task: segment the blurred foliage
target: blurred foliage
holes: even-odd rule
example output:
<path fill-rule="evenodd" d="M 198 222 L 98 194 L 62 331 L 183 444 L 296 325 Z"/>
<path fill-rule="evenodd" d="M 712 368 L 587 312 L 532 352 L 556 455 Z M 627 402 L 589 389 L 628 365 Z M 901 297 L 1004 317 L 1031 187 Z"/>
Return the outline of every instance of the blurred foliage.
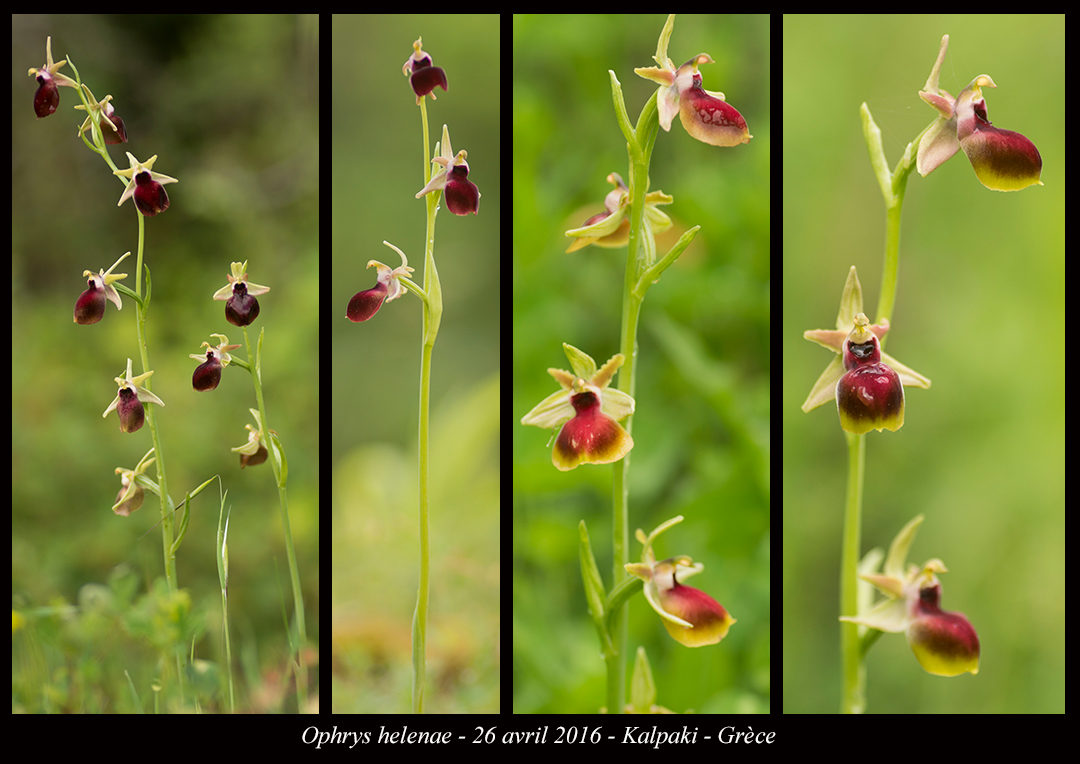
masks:
<path fill-rule="evenodd" d="M 897 300 L 887 351 L 933 380 L 932 389 L 909 391 L 903 430 L 868 436 L 862 550 L 886 545 L 906 522 L 921 512 L 927 516 L 909 559 L 919 563 L 936 556 L 945 561 L 943 608 L 967 613 L 983 643 L 980 675 L 947 680 L 922 673 L 902 637 L 885 636 L 868 657 L 868 707 L 871 712 L 1051 712 L 1064 710 L 1064 192 L 1064 18 L 1059 16 L 784 16 L 784 456 L 784 712 L 834 712 L 839 698 L 837 582 L 847 457 L 834 406 L 804 414 L 799 407 L 830 359 L 828 352 L 801 337 L 806 329 L 832 328 L 849 266 L 857 265 L 869 314 L 878 307 L 885 211 L 862 134 L 858 106 L 865 100 L 880 127 L 890 168 L 936 113 L 917 97 L 934 63 L 942 34 L 951 35 L 940 86 L 955 95 L 979 74 L 989 74 L 999 87 L 983 91 L 994 127 L 1019 131 L 1036 143 L 1043 160 L 1042 185 L 1016 193 L 993 192 L 980 185 L 966 157 L 960 152 L 927 178 L 911 175 L 905 201 Z"/>
<path fill-rule="evenodd" d="M 658 136 L 651 169 L 652 187 L 673 195 L 674 230 L 657 242 L 661 255 L 691 225 L 703 226 L 694 243 L 650 291 L 641 318 L 630 492 L 630 527 L 648 530 L 679 513 L 688 520 L 663 536 L 657 555 L 689 554 L 706 568 L 693 584 L 714 596 L 739 620 L 721 645 L 690 650 L 674 642 L 642 598 L 631 601 L 628 666 L 639 643 L 646 647 L 659 689 L 657 703 L 679 712 L 768 712 L 769 708 L 769 202 L 770 93 L 768 16 L 678 16 L 668 52 L 678 65 L 704 51 L 717 62 L 701 67 L 705 89 L 722 92 L 744 116 L 754 137 L 748 145 L 721 149 L 691 139 L 678 121 Z M 553 468 L 547 433 L 517 424 L 523 414 L 558 387 L 544 369 L 569 367 L 560 344 L 568 341 L 603 362 L 619 350 L 620 303 L 627 250 L 590 247 L 568 255 L 565 232 L 601 209 L 611 171 L 627 176 L 627 146 L 614 116 L 608 69 L 617 73 L 633 123 L 656 86 L 632 73 L 634 67 L 651 66 L 664 15 L 514 16 L 514 399 L 510 424 L 514 449 L 514 706 L 516 712 L 596 713 L 603 702 L 605 669 L 587 611 L 579 572 L 577 522 L 585 518 L 605 584 L 611 587 L 611 466 L 585 466 L 565 474 Z M 631 559 L 639 559 L 642 547 L 631 540 Z"/>
<path fill-rule="evenodd" d="M 114 467 L 131 468 L 150 447 L 149 427 L 130 435 L 119 432 L 115 415 L 102 419 L 129 356 L 141 372 L 131 301 L 119 313 L 111 303 L 102 322 L 86 327 L 72 323 L 73 303 L 86 285 L 82 271 L 106 268 L 128 249 L 134 252 L 118 270 L 130 274 L 124 283 L 134 288 L 138 214 L 130 203 L 116 208 L 123 186 L 75 134 L 84 117 L 73 90 L 61 88 L 58 112 L 38 121 L 31 106 L 36 85 L 25 70 L 43 65 L 48 34 L 56 61 L 70 56 L 98 99 L 110 93 L 127 126 L 129 143 L 109 148 L 118 167 L 128 167 L 125 150 L 142 160 L 158 154 L 154 169 L 180 179 L 168 187 L 170 210 L 146 221 L 146 259 L 154 289 L 147 323 L 153 390 L 167 405 L 157 413 L 174 501 L 214 474 L 221 474 L 233 508 L 230 536 L 232 634 L 245 645 L 245 658 L 281 671 L 288 655 L 280 605 L 290 590 L 277 494 L 269 465 L 239 470 L 239 457 L 228 448 L 246 443 L 249 408 L 256 406 L 251 379 L 241 368 L 228 369 L 213 394 L 192 391 L 193 353 L 217 331 L 242 344 L 242 331 L 224 319 L 224 304 L 210 298 L 227 280 L 231 261 L 248 261 L 252 281 L 273 287 L 260 301 L 262 314 L 249 330 L 253 344 L 265 328 L 262 374 L 270 426 L 280 434 L 289 460 L 290 511 L 312 642 L 318 641 L 319 370 L 317 357 L 319 244 L 319 37 L 317 16 L 270 15 L 13 16 L 12 91 L 12 343 L 13 347 L 12 590 L 18 604 L 71 600 L 85 583 L 104 580 L 124 562 L 139 572 L 145 589 L 163 572 L 157 497 L 128 519 L 117 517 L 109 509 L 120 486 Z M 209 603 L 207 636 L 195 646 L 197 655 L 221 658 L 219 591 L 213 552 L 219 509 L 209 490 L 193 502 L 190 528 L 178 556 L 179 581 L 197 603 Z"/>

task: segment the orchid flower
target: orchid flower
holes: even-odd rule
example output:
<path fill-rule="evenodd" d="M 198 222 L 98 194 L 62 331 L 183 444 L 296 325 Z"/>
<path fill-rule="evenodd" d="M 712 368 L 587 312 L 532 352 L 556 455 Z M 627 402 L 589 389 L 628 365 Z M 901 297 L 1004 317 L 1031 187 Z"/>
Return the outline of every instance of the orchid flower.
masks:
<path fill-rule="evenodd" d="M 704 90 L 698 67 L 702 64 L 715 62 L 708 54 L 698 54 L 677 69 L 667 53 L 668 46 L 674 23 L 674 13 L 668 17 L 658 42 L 657 53 L 653 58 L 660 67 L 635 68 L 635 73 L 660 85 L 657 95 L 657 106 L 660 125 L 668 132 L 677 111 L 684 127 L 691 136 L 705 143 L 717 146 L 729 147 L 749 142 L 752 137 L 741 114 L 727 102 L 723 93 Z"/>
<path fill-rule="evenodd" d="M 614 355 L 599 370 L 591 357 L 565 342 L 563 346 L 574 372 L 551 368 L 547 369 L 563 389 L 546 398 L 521 419 L 520 423 L 549 429 L 559 428 L 552 455 L 553 464 L 561 471 L 568 471 L 582 464 L 605 464 L 621 460 L 633 447 L 633 437 L 617 422 L 634 413 L 634 400 L 628 393 L 608 388 L 612 378 L 625 359 L 622 354 Z"/>
<path fill-rule="evenodd" d="M 939 55 L 920 97 L 938 111 L 938 117 L 923 136 L 918 148 L 917 169 L 924 178 L 962 148 L 970 161 L 981 183 L 992 190 L 1015 191 L 1037 184 L 1043 185 L 1040 179 L 1042 164 L 1041 156 L 1032 142 L 1019 133 L 994 127 L 989 121 L 982 87 L 997 88 L 990 75 L 978 75 L 955 99 L 938 86 L 940 68 L 946 53 L 949 38 L 946 34 L 942 39 Z"/>
<path fill-rule="evenodd" d="M 683 555 L 656 562 L 652 547 L 654 540 L 667 529 L 682 521 L 681 515 L 660 525 L 647 537 L 641 529 L 636 530 L 635 538 L 644 545 L 641 563 L 628 563 L 625 567 L 628 572 L 644 581 L 644 594 L 652 608 L 661 616 L 664 626 L 672 637 L 685 646 L 697 647 L 719 643 L 727 634 L 730 626 L 737 621 L 711 596 L 697 589 L 683 585 L 681 581 L 704 571 L 702 563 L 694 563 L 689 556 Z"/>
<path fill-rule="evenodd" d="M 879 340 L 890 330 L 889 321 L 871 325 L 863 312 L 861 287 L 855 267 L 851 267 L 842 296 L 836 330 L 811 330 L 804 332 L 804 337 L 840 354 L 825 369 L 801 408 L 807 413 L 830 400 L 836 400 L 842 427 L 845 431 L 859 434 L 881 429 L 898 430 L 904 422 L 904 400 L 903 385 L 930 388 L 930 380 L 881 350 Z"/>
<path fill-rule="evenodd" d="M 977 634 L 970 622 L 963 614 L 943 611 L 940 607 L 941 585 L 935 574 L 948 571 L 940 559 L 932 559 L 921 566 L 911 564 L 904 570 L 907 553 L 924 518 L 920 514 L 907 524 L 892 541 L 882 574 L 874 573 L 881 556 L 881 549 L 869 551 L 860 567 L 860 577 L 884 593 L 886 598 L 857 616 L 842 616 L 840 620 L 891 633 L 905 633 L 912 649 L 921 666 L 929 673 L 940 676 L 956 676 L 967 672 L 978 674 L 980 646 Z"/>

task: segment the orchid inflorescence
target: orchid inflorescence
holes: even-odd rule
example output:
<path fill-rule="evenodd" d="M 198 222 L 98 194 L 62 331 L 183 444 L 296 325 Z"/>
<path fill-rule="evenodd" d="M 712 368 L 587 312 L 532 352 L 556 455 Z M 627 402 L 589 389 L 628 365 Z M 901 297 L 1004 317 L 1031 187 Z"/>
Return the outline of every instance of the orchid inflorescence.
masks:
<path fill-rule="evenodd" d="M 1041 184 L 1042 159 L 1033 142 L 1021 134 L 995 127 L 989 120 L 983 89 L 998 86 L 989 75 L 977 75 L 955 98 L 938 85 L 950 37 L 944 34 L 929 77 L 917 95 L 937 112 L 935 119 L 909 145 L 893 171 L 886 162 L 879 129 L 864 102 L 860 110 L 869 157 L 886 205 L 886 258 L 877 320 L 872 322 L 864 311 L 862 290 L 854 265 L 850 268 L 841 299 L 835 330 L 806 330 L 804 337 L 837 353 L 820 376 L 801 407 L 805 413 L 834 400 L 849 447 L 849 491 L 844 533 L 840 622 L 844 673 L 841 708 L 847 712 L 862 712 L 865 703 L 863 655 L 882 632 L 905 633 L 920 664 L 929 673 L 946 677 L 979 672 L 980 644 L 974 628 L 964 615 L 941 610 L 941 584 L 936 575 L 947 570 L 939 559 L 905 568 L 906 554 L 924 517 L 920 514 L 903 528 L 891 545 L 883 572 L 876 571 L 884 553 L 875 549 L 858 561 L 865 451 L 862 439 L 870 431 L 898 431 L 905 423 L 905 388 L 930 388 L 930 380 L 883 351 L 886 334 L 894 330 L 890 321 L 895 300 L 899 254 L 899 225 L 907 180 L 914 170 L 925 178 L 962 149 L 980 182 L 991 190 L 1014 191 Z M 885 594 L 887 599 L 871 605 L 871 585 Z"/>
<path fill-rule="evenodd" d="M 105 317 L 107 301 L 122 309 L 124 296 L 135 304 L 136 336 L 143 372 L 135 374 L 131 357 L 116 380 L 117 394 L 102 414 L 103 418 L 116 411 L 120 432 L 133 435 L 149 424 L 153 445 L 134 468 L 115 468 L 122 484 L 111 508 L 117 516 L 128 517 L 142 506 L 146 490 L 159 495 L 161 502 L 161 523 L 168 591 L 179 592 L 175 557 L 187 529 L 191 501 L 211 483 L 209 479 L 187 494 L 183 502 L 175 502 L 169 495 L 160 427 L 154 409 L 166 405 L 149 384 L 155 373 L 149 366 L 149 335 L 146 324 L 151 296 L 150 267 L 144 264 L 144 222 L 170 209 L 172 203 L 164 187 L 178 180 L 155 170 L 156 154 L 143 162 L 127 151 L 128 168 L 118 170 L 107 148 L 133 140 L 110 95 L 99 101 L 81 78 L 70 57 L 55 62 L 48 36 L 45 66 L 28 70 L 38 84 L 32 104 L 38 120 L 55 114 L 61 102 L 59 87 L 72 87 L 81 101 L 74 108 L 87 112 L 77 134 L 88 148 L 100 155 L 124 186 L 117 207 L 131 199 L 137 212 L 138 236 L 134 290 L 121 283 L 129 274 L 114 271 L 132 252 L 126 252 L 109 269 L 83 270 L 86 288 L 75 301 L 72 320 L 79 325 L 96 325 Z M 254 352 L 246 329 L 259 315 L 258 295 L 266 294 L 270 288 L 247 281 L 247 263 L 232 263 L 227 285 L 214 294 L 212 299 L 225 301 L 225 320 L 242 329 L 249 358 L 245 361 L 231 354 L 243 345 L 230 343 L 224 334 L 211 334 L 216 343 L 202 342 L 202 352 L 190 356 L 200 362 L 192 376 L 193 391 L 212 391 L 219 387 L 223 370 L 234 364 L 250 371 L 259 408 L 251 410 L 257 423 L 246 444 L 231 450 L 241 454 L 240 468 L 270 460 L 279 492 L 294 599 L 296 632 L 290 639 L 299 653 L 294 657 L 298 708 L 304 709 L 307 691 L 305 646 L 306 632 L 303 602 L 288 518 L 288 505 L 285 491 L 288 469 L 283 447 L 276 431 L 268 429 L 261 379 L 262 331 L 258 338 L 258 351 Z M 190 649 L 194 636 L 184 634 L 177 665 L 186 675 L 184 641 Z M 183 513 L 175 530 L 173 516 L 182 506 Z M 228 554 L 223 535 L 218 553 Z M 74 78 L 59 71 L 70 65 Z M 185 617 L 175 613 L 170 619 L 181 621 Z M 146 473 L 154 465 L 156 476 Z"/>
<path fill-rule="evenodd" d="M 630 393 L 634 386 L 637 318 L 644 294 L 689 246 L 700 227 L 688 229 L 666 255 L 657 256 L 654 237 L 673 226 L 671 218 L 659 207 L 674 204 L 674 197 L 660 190 L 648 191 L 651 156 L 658 128 L 669 133 L 676 113 L 689 136 L 713 147 L 737 147 L 751 140 L 745 118 L 718 92 L 704 90 L 700 66 L 714 62 L 707 53 L 699 53 L 677 67 L 668 54 L 675 16 L 669 15 L 658 40 L 653 67 L 634 68 L 637 75 L 659 85 L 646 103 L 636 126 L 631 124 L 616 73 L 609 71 L 614 105 L 631 160 L 629 182 L 615 171 L 605 178 L 614 188 L 604 196 L 603 210 L 564 234 L 574 240 L 566 252 L 572 253 L 591 245 L 607 249 L 628 247 L 622 350 L 600 366 L 591 356 L 568 343 L 562 343 L 571 369 L 546 369 L 561 388 L 535 405 L 520 422 L 551 431 L 552 464 L 563 473 L 584 465 L 615 465 L 616 526 L 625 527 L 628 513 L 626 484 L 629 458 L 635 443 L 630 424 L 638 403 Z M 621 694 L 627 637 L 619 622 L 625 601 L 641 590 L 671 636 L 683 646 L 698 647 L 720 643 L 735 620 L 722 605 L 705 592 L 684 584 L 685 579 L 702 572 L 705 566 L 684 554 L 657 561 L 652 550 L 656 537 L 682 520 L 681 515 L 662 524 L 649 535 L 638 529 L 636 537 L 643 545 L 641 562 L 629 562 L 625 556 L 626 545 L 616 528 L 613 534 L 615 581 L 607 590 L 594 560 L 584 520 L 579 524 L 581 568 L 590 613 L 596 625 L 608 671 L 608 709 L 650 713 L 671 713 L 654 702 L 656 692 L 645 651 L 638 650 L 630 705 Z M 619 372 L 618 386 L 611 384 Z"/>

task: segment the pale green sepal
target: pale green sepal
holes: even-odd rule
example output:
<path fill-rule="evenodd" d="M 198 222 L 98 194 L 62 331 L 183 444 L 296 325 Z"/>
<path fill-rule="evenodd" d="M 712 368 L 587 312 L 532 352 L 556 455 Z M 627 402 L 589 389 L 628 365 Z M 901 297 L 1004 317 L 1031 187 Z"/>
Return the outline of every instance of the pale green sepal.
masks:
<path fill-rule="evenodd" d="M 563 347 L 575 375 L 580 378 L 591 381 L 595 376 L 597 372 L 596 363 L 592 357 L 575 347 L 563 342 Z"/>
<path fill-rule="evenodd" d="M 838 355 L 832 359 L 815 384 L 801 408 L 804 412 L 808 412 L 830 401 L 835 400 L 835 389 L 837 383 L 844 373 L 842 358 Z"/>
<path fill-rule="evenodd" d="M 604 238 L 614 233 L 622 223 L 626 216 L 627 207 L 624 205 L 597 223 L 579 228 L 566 231 L 565 236 L 574 238 L 587 237 Z"/>
<path fill-rule="evenodd" d="M 931 380 L 908 367 L 883 351 L 881 353 L 882 361 L 893 369 L 898 374 L 903 385 L 907 387 L 919 387 L 928 390 L 931 386 Z"/>
<path fill-rule="evenodd" d="M 620 421 L 626 417 L 634 414 L 635 404 L 634 399 L 627 393 L 620 390 L 608 388 L 603 393 L 603 404 L 602 408 L 603 412 L 607 414 L 617 421 Z"/>
<path fill-rule="evenodd" d="M 905 575 L 905 565 L 908 553 L 920 526 L 925 517 L 920 514 L 907 523 L 897 535 L 890 545 L 889 552 L 885 562 L 884 573 L 899 579 L 903 579 Z"/>
<path fill-rule="evenodd" d="M 902 599 L 885 599 L 865 613 L 859 616 L 841 616 L 840 621 L 853 623 L 891 633 L 902 633 L 906 627 L 906 601 Z"/>
<path fill-rule="evenodd" d="M 547 397 L 521 419 L 521 424 L 541 427 L 546 429 L 555 427 L 574 415 L 566 391 L 560 390 Z"/>

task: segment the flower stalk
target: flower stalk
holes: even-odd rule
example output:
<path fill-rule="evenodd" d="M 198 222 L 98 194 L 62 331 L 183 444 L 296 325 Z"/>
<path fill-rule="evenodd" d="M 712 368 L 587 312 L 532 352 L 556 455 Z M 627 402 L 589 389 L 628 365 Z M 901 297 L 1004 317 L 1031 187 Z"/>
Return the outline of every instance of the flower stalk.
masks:
<path fill-rule="evenodd" d="M 435 66 L 418 38 L 413 44 L 413 52 L 403 67 L 420 109 L 423 146 L 423 185 L 415 197 L 424 199 L 426 214 L 424 246 L 424 270 L 422 286 L 410 279 L 413 272 L 403 251 L 388 242 L 383 242 L 401 255 L 401 266 L 394 268 L 371 260 L 368 265 L 378 268 L 378 282 L 374 288 L 357 293 L 348 304 L 347 317 L 354 322 L 370 321 L 384 304 L 392 302 L 408 291 L 420 298 L 423 307 L 418 424 L 418 505 L 419 566 L 416 603 L 412 625 L 412 711 L 423 714 L 426 703 L 426 643 L 429 606 L 431 541 L 429 524 L 430 502 L 430 393 L 433 350 L 441 323 L 443 307 L 441 284 L 434 257 L 436 217 L 442 200 L 454 216 L 477 215 L 481 193 L 468 176 L 470 170 L 464 150 L 453 154 L 448 127 L 444 123 L 441 140 L 435 144 L 434 154 L 430 153 L 429 123 L 426 105 L 428 96 L 435 101 L 435 87 L 448 92 L 448 81 L 443 69 Z M 440 165 L 433 173 L 431 164 Z"/>

